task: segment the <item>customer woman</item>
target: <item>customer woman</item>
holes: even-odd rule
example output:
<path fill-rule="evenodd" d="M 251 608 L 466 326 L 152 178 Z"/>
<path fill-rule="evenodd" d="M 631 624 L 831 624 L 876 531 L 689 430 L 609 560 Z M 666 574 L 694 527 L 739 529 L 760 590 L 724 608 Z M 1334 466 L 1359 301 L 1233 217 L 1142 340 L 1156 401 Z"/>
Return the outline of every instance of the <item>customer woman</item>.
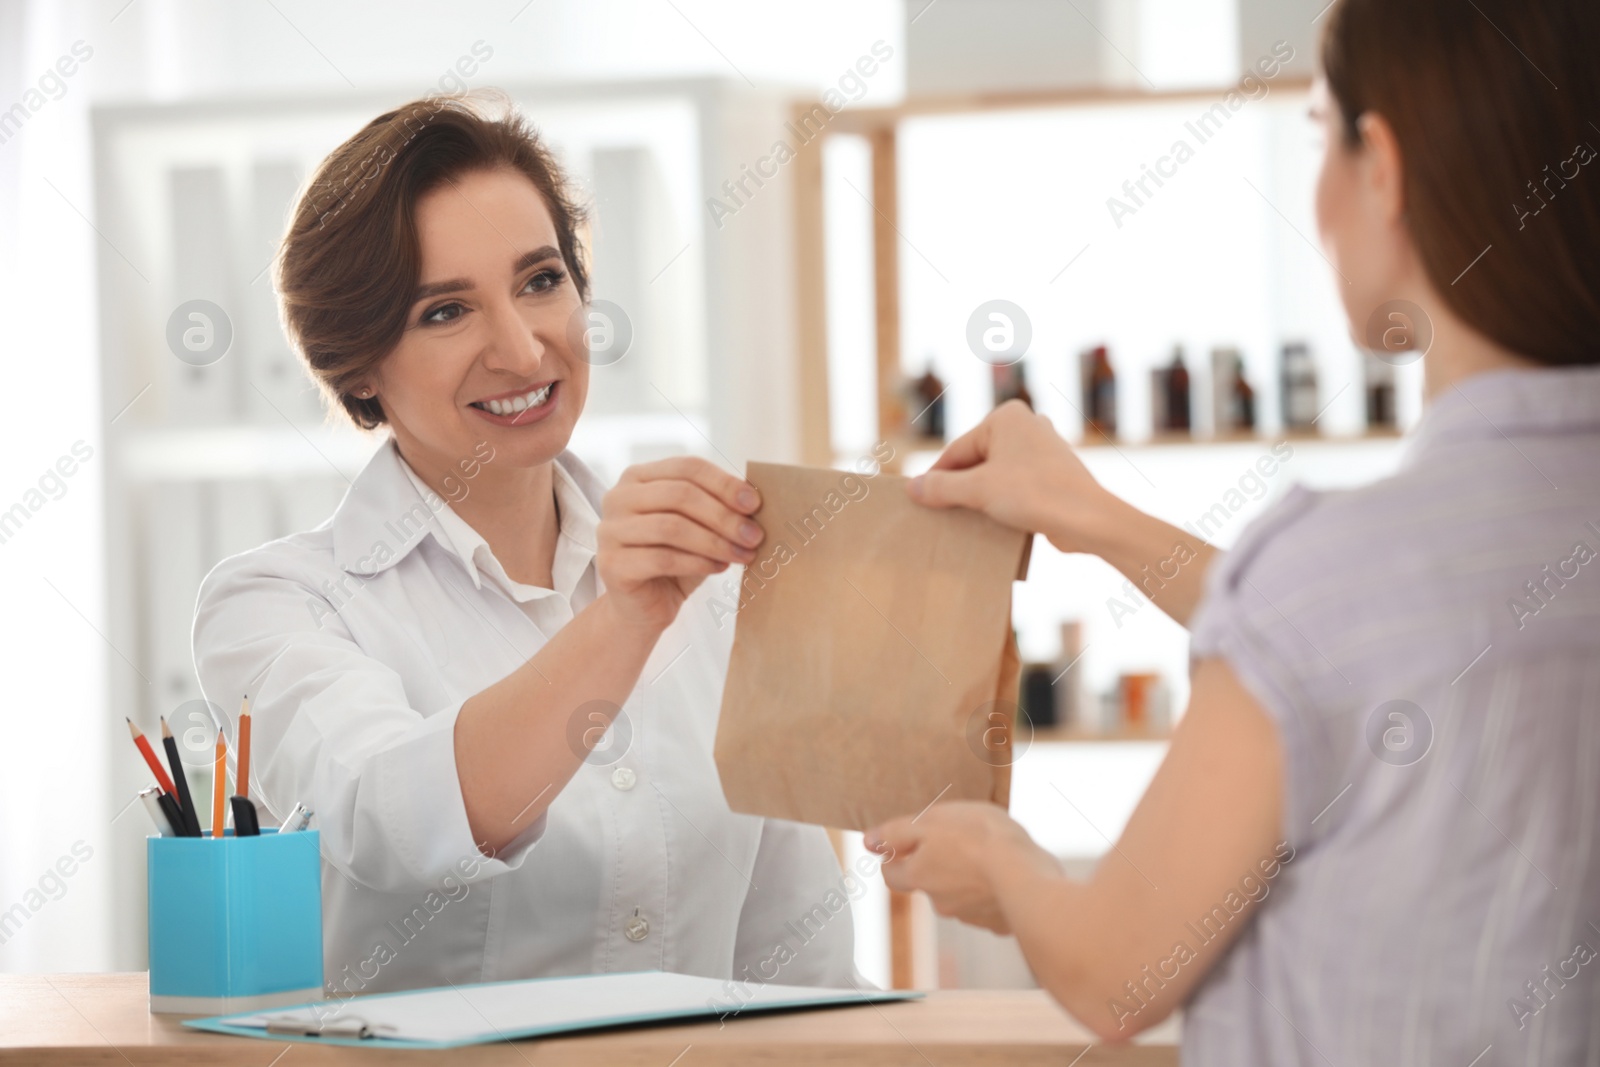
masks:
<path fill-rule="evenodd" d="M 286 329 L 325 393 L 355 424 L 387 435 L 328 522 L 221 562 L 201 586 L 193 635 L 196 664 L 207 698 L 231 709 L 248 693 L 253 717 L 253 793 L 278 818 L 298 801 L 314 810 L 324 853 L 325 979 L 334 994 L 539 976 L 658 969 L 746 981 L 846 985 L 855 980 L 851 918 L 834 908 L 841 872 L 822 829 L 729 813 L 711 756 L 728 645 L 697 589 L 705 577 L 752 558 L 757 494 L 740 477 L 685 456 L 631 467 L 609 491 L 566 446 L 584 406 L 590 379 L 580 212 L 552 155 L 518 114 L 460 98 L 431 98 L 382 114 L 325 159 L 301 197 L 281 249 L 277 278 Z M 822 906 L 827 917 L 798 942 L 791 924 Z"/>
<path fill-rule="evenodd" d="M 1184 1063 L 1221 1065 L 1592 1064 L 1600 1061 L 1600 361 L 1600 85 L 1600 8 L 1588 0 L 1339 0 L 1327 14 L 1313 114 L 1327 141 L 1316 191 L 1316 218 L 1353 334 L 1432 321 L 1424 360 L 1427 407 L 1397 474 L 1362 489 L 1287 493 L 1223 556 L 1102 492 L 1044 418 L 1008 404 L 952 446 L 911 491 L 928 506 L 968 505 L 1071 551 L 1098 553 L 1140 584 L 1161 560 L 1181 560 L 1176 579 L 1146 590 L 1192 633 L 1193 694 L 1167 756 L 1122 834 L 1086 883 L 1074 882 L 997 807 L 951 802 L 873 831 L 891 886 L 926 890 L 939 911 L 1016 936 L 1041 985 L 1105 1039 L 1126 1038 L 1183 1005 Z M 1390 320 L 1391 300 L 1412 310 Z"/>

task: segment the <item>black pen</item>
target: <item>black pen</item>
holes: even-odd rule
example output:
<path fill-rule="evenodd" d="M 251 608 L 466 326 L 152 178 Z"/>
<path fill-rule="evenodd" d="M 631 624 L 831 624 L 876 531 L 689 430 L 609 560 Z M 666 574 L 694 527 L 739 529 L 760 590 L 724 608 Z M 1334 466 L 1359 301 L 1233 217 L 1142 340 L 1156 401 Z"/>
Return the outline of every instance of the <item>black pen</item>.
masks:
<path fill-rule="evenodd" d="M 230 800 L 236 837 L 258 836 L 260 832 L 258 813 L 252 801 L 247 797 L 240 795 L 233 795 Z"/>
<path fill-rule="evenodd" d="M 201 833 L 197 810 L 193 801 L 174 737 L 164 717 L 161 720 L 163 746 L 177 795 L 176 799 L 181 818 L 174 826 L 179 835 L 199 837 Z"/>

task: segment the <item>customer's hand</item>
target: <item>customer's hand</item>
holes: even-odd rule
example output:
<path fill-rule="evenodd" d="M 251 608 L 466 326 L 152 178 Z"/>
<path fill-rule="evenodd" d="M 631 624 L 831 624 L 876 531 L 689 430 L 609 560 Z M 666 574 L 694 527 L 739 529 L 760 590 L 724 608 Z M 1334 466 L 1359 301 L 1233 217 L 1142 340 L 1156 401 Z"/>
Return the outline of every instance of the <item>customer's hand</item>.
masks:
<path fill-rule="evenodd" d="M 743 480 L 698 457 L 682 456 L 629 467 L 602 501 L 602 518 L 597 531 L 597 568 L 608 595 L 617 601 L 626 622 L 662 629 L 671 623 L 680 605 L 707 575 L 724 571 L 730 563 L 750 563 L 764 534 L 749 516 L 760 505 L 756 490 Z"/>
<path fill-rule="evenodd" d="M 1010 932 L 997 887 L 1020 874 L 1060 876 L 1060 863 L 1037 845 L 1003 809 L 989 802 L 956 801 L 937 804 L 915 817 L 898 818 L 866 832 L 864 844 L 870 850 L 886 856 L 881 872 L 888 887 L 902 892 L 925 891 L 937 913 L 1005 935 Z"/>
<path fill-rule="evenodd" d="M 1043 533 L 1058 549 L 1067 552 L 1097 551 L 1097 541 L 1128 506 L 1099 485 L 1048 419 L 1014 399 L 993 410 L 978 426 L 949 445 L 930 470 L 910 483 L 909 491 L 914 500 L 932 507 L 962 506 L 983 512 L 998 521 L 1022 531 Z"/>

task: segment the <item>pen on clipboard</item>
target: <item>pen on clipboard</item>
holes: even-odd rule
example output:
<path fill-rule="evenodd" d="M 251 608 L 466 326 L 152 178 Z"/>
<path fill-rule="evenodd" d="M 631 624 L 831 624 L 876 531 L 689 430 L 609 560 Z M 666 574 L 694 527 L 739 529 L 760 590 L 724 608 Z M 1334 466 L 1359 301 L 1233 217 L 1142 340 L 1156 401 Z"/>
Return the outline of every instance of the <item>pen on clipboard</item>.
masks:
<path fill-rule="evenodd" d="M 396 1032 L 396 1027 L 391 1024 L 370 1024 L 357 1017 L 347 1015 L 343 1018 L 331 1019 L 310 1023 L 292 1016 L 268 1016 L 265 1021 L 264 1031 L 271 1034 L 318 1037 L 323 1036 L 334 1036 L 364 1039 L 391 1035 Z"/>

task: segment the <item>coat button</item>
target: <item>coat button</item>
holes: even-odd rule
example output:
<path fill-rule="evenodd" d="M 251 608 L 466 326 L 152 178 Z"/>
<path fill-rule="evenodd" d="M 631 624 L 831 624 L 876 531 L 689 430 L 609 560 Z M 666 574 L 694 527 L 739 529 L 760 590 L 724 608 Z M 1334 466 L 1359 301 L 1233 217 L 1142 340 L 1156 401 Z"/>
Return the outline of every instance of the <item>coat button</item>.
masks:
<path fill-rule="evenodd" d="M 636 773 L 630 767 L 620 766 L 613 769 L 611 776 L 611 782 L 616 789 L 624 791 L 631 790 L 635 785 L 637 780 Z"/>
<path fill-rule="evenodd" d="M 641 916 L 637 911 L 628 919 L 624 927 L 624 934 L 631 941 L 638 942 L 643 940 L 648 936 L 650 927 L 648 920 Z"/>

